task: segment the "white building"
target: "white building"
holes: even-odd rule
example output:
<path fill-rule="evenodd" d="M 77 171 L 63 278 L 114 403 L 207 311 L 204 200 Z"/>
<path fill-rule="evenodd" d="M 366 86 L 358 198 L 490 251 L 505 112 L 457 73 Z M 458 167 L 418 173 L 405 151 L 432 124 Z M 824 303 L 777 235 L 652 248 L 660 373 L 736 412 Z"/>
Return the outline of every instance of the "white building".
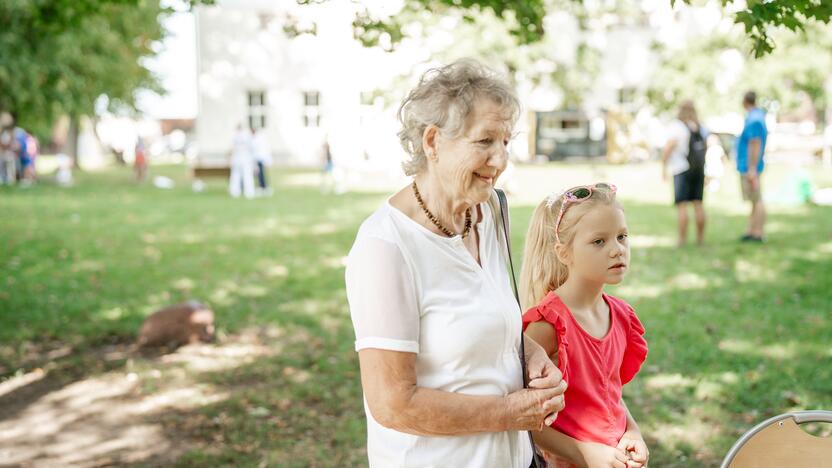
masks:
<path fill-rule="evenodd" d="M 361 165 L 397 169 L 404 154 L 396 137 L 395 107 L 384 109 L 379 99 L 368 98 L 375 89 L 393 89 L 397 78 L 408 75 L 414 83 L 422 71 L 433 64 L 429 46 L 406 42 L 394 54 L 363 47 L 353 36 L 352 23 L 356 10 L 367 5 L 390 10 L 396 2 L 364 0 L 362 6 L 350 0 L 335 0 L 302 6 L 293 1 L 249 0 L 219 0 L 215 6 L 200 6 L 196 10 L 198 112 L 196 122 L 196 136 L 202 161 L 218 161 L 226 159 L 237 124 L 265 129 L 277 164 L 320 166 L 323 143 L 328 138 L 336 163 L 347 166 Z M 687 36 L 715 27 L 721 18 L 714 6 L 680 15 L 667 1 L 653 0 L 637 24 L 618 24 L 604 16 L 595 20 L 603 23 L 587 32 L 602 53 L 599 76 L 585 100 L 584 109 L 594 116 L 602 109 L 637 109 L 657 62 L 650 48 L 652 41 L 683 44 Z M 578 31 L 573 19 L 554 11 L 547 19 L 553 58 L 574 55 L 574 36 Z M 556 110 L 561 106 L 557 90 L 548 89 L 545 81 L 537 87 L 518 80 L 518 90 L 526 111 Z M 528 159 L 528 119 L 522 118 L 513 148 L 515 157 Z M 294 24 L 300 29 L 315 27 L 315 33 L 289 37 L 283 28 L 285 24 Z"/>
<path fill-rule="evenodd" d="M 356 6 L 347 0 L 334 0 L 323 4 L 300 7 L 294 2 L 277 2 L 266 0 L 221 0 L 214 6 L 200 6 L 196 12 L 198 103 L 196 130 L 200 159 L 206 161 L 221 160 L 227 157 L 235 128 L 239 124 L 265 130 L 277 164 L 316 166 L 321 164 L 323 142 L 328 138 L 334 156 L 343 164 L 354 164 L 381 157 L 397 166 L 402 156 L 389 115 L 385 115 L 378 101 L 370 103 L 370 93 L 381 86 L 389 86 L 389 80 L 406 71 L 399 56 L 364 48 L 353 38 L 352 21 Z M 302 34 L 291 39 L 283 29 L 284 25 L 293 21 L 301 29 L 314 26 L 315 34 Z"/>

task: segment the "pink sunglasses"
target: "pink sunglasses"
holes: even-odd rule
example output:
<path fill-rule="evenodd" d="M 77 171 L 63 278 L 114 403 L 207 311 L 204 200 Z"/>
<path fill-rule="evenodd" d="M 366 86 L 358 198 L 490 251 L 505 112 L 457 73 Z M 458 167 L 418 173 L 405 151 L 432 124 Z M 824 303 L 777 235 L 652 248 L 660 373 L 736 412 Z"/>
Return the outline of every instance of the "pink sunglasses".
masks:
<path fill-rule="evenodd" d="M 614 193 L 618 190 L 615 185 L 604 183 L 598 183 L 596 184 L 576 187 L 567 191 L 562 195 L 563 199 L 561 205 L 559 213 L 555 226 L 555 233 L 558 244 L 560 243 L 559 232 L 559 227 L 567 208 L 571 204 L 575 204 L 590 198 L 595 188 L 596 189 L 605 189 Z"/>

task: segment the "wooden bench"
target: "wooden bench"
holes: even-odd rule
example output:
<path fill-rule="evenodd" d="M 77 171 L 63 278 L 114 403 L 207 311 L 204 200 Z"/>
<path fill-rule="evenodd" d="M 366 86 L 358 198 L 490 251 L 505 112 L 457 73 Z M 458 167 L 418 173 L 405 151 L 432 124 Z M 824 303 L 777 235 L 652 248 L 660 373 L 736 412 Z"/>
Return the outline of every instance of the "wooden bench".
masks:
<path fill-rule="evenodd" d="M 227 165 L 199 165 L 192 167 L 192 176 L 194 179 L 211 178 L 221 178 L 228 179 L 230 176 L 231 168 Z"/>

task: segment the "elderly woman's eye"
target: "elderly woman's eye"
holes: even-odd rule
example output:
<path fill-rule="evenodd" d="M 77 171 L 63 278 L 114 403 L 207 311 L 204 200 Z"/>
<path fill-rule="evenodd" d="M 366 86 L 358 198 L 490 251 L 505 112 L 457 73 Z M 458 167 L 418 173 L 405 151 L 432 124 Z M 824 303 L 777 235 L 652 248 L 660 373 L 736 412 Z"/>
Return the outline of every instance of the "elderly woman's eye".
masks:
<path fill-rule="evenodd" d="M 477 143 L 487 145 L 489 145 L 494 141 L 490 138 L 486 138 L 484 139 L 478 140 Z"/>

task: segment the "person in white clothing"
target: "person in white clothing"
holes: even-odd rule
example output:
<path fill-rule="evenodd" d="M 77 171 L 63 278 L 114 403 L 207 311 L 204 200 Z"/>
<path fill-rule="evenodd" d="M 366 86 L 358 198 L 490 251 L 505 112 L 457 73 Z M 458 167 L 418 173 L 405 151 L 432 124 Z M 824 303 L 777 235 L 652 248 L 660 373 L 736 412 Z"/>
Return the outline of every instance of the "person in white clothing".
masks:
<path fill-rule="evenodd" d="M 264 195 L 271 195 L 272 191 L 268 184 L 267 173 L 267 168 L 271 166 L 273 161 L 270 147 L 268 139 L 263 129 L 258 129 L 253 131 L 252 146 L 255 160 L 257 167 L 258 181 L 258 191 Z"/>
<path fill-rule="evenodd" d="M 254 161 L 251 132 L 241 125 L 238 125 L 232 142 L 231 159 L 231 170 L 229 182 L 229 193 L 235 198 L 240 196 L 241 192 L 245 198 L 249 199 L 253 198 L 255 194 L 254 185 Z"/>
<path fill-rule="evenodd" d="M 403 167 L 414 182 L 398 191 L 362 224 L 347 260 L 346 289 L 356 339 L 367 422 L 367 454 L 371 468 L 406 467 L 489 467 L 528 468 L 533 456 L 528 430 L 541 430 L 564 407 L 562 375 L 539 345 L 526 338 L 525 353 L 529 386 L 524 390 L 520 359 L 521 313 L 513 295 L 494 211 L 490 202 L 496 180 L 506 168 L 508 143 L 520 110 L 516 93 L 490 70 L 471 60 L 462 60 L 427 72 L 401 105 L 398 116 L 403 127 L 398 136 L 410 158 Z"/>
<path fill-rule="evenodd" d="M 721 181 L 725 172 L 725 164 L 728 160 L 727 155 L 721 143 L 718 135 L 714 134 L 710 134 L 707 139 L 707 146 L 705 170 L 705 185 L 708 192 L 716 192 L 720 189 Z"/>

